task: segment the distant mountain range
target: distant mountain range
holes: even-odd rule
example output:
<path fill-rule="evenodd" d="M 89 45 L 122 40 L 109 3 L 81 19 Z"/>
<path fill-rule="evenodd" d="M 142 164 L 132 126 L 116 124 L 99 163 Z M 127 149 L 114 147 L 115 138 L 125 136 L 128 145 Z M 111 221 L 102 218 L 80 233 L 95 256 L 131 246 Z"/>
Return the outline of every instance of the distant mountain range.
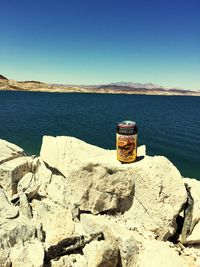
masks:
<path fill-rule="evenodd" d="M 109 85 L 125 86 L 127 86 L 133 88 L 144 88 L 148 89 L 163 88 L 164 90 L 164 87 L 162 86 L 150 83 L 143 83 L 145 84 L 141 83 L 125 82 L 116 82 L 114 83 L 110 83 Z"/>
<path fill-rule="evenodd" d="M 0 91 L 6 90 L 19 91 L 29 91 L 52 92 L 60 92 L 67 93 L 71 92 L 94 93 L 98 93 L 121 94 L 135 94 L 158 95 L 185 95 L 200 96 L 200 90 L 197 91 L 185 89 L 173 88 L 168 89 L 162 86 L 150 83 L 146 83 L 144 84 L 140 83 L 126 82 L 118 82 L 102 85 L 80 85 L 50 84 L 38 81 L 19 81 L 11 80 L 0 74 Z"/>

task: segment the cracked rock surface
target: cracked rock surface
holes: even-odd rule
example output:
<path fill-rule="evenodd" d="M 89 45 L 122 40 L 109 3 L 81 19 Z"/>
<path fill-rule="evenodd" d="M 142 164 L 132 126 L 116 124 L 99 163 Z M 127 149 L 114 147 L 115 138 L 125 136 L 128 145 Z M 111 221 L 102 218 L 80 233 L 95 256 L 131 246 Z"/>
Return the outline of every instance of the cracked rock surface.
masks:
<path fill-rule="evenodd" d="M 22 149 L 4 140 L 0 140 L 0 267 L 7 267 L 121 267 L 167 266 L 186 267 L 200 266 L 200 246 L 199 225 L 200 211 L 199 207 L 200 191 L 200 182 L 194 179 L 183 178 L 175 166 L 167 158 L 160 156 L 151 157 L 146 155 L 144 146 L 138 148 L 138 161 L 130 164 L 122 164 L 116 160 L 116 151 L 99 148 L 72 137 L 64 136 L 60 137 L 44 136 L 39 157 L 27 157 Z M 185 241 L 182 245 L 180 235 L 185 209 L 191 211 L 191 228 L 185 235 Z M 189 186 L 191 195 L 194 201 L 192 208 L 188 207 L 188 194 L 186 190 L 185 183 Z"/>

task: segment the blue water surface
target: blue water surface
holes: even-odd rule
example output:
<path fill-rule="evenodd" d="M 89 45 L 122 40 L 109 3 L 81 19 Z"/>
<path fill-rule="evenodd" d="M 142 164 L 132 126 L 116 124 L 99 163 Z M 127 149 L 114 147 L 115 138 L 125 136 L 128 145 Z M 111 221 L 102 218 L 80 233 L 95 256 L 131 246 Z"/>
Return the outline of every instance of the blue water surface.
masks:
<path fill-rule="evenodd" d="M 43 135 L 65 135 L 77 137 L 89 143 L 108 149 L 115 149 L 115 135 L 117 122 L 126 119 L 137 121 L 139 132 L 139 144 L 146 144 L 147 148 L 147 154 L 152 155 L 163 155 L 169 158 L 178 168 L 183 176 L 200 178 L 200 97 L 178 96 L 157 96 L 135 95 L 100 94 L 62 93 L 19 92 L 6 91 L 0 91 L 0 138 L 5 139 L 18 145 L 24 148 L 27 154 L 39 154 L 41 144 Z"/>

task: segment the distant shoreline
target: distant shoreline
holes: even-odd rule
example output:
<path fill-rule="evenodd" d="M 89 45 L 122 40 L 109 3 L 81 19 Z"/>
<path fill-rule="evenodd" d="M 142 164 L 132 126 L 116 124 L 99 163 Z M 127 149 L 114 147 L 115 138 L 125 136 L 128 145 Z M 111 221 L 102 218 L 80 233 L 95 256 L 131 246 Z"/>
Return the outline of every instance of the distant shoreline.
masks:
<path fill-rule="evenodd" d="M 132 94 L 143 95 L 149 95 L 180 96 L 200 96 L 200 91 L 196 91 L 180 89 L 171 89 L 157 88 L 153 88 L 154 84 L 151 88 L 146 87 L 141 84 L 132 86 L 127 84 L 123 85 L 113 84 L 95 86 L 63 85 L 59 85 L 49 84 L 37 81 L 27 81 L 21 82 L 8 79 L 1 75 L 0 80 L 0 91 L 14 91 L 33 92 L 37 92 L 60 93 L 89 93 L 112 94 L 127 94 L 134 95 Z"/>
<path fill-rule="evenodd" d="M 8 91 L 13 92 L 32 92 L 51 93 L 66 93 L 64 94 L 71 93 L 80 93 L 99 94 L 108 94 L 127 95 L 139 95 L 166 96 L 200 96 L 200 92 L 188 93 L 182 93 L 176 92 L 178 93 L 170 92 L 158 92 L 160 91 L 154 92 L 149 90 L 149 92 L 140 91 L 140 92 L 133 91 L 129 92 L 117 90 L 118 91 L 110 90 L 86 90 L 88 89 L 80 90 L 74 90 L 66 88 L 66 90 L 61 89 L 59 88 L 51 90 L 45 88 L 41 89 L 12 89 L 6 88 L 4 89 L 0 88 L 0 92 L 4 92 Z"/>

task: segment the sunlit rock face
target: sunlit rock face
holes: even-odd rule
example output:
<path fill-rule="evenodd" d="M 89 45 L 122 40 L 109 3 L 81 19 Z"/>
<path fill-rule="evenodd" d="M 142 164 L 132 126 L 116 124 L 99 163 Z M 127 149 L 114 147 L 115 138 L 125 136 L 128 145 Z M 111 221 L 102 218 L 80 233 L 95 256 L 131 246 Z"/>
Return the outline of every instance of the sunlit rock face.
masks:
<path fill-rule="evenodd" d="M 27 157 L 22 149 L 4 140 L 0 140 L 0 247 L 0 266 L 14 266 L 27 267 L 28 265 L 36 267 L 43 266 L 107 267 L 156 266 L 199 266 L 199 252 L 197 248 L 200 241 L 199 232 L 199 180 L 182 178 L 178 170 L 167 158 L 160 156 L 151 157 L 146 155 L 145 146 L 138 147 L 138 160 L 130 164 L 122 164 L 116 160 L 116 151 L 103 149 L 86 143 L 73 137 L 62 136 L 58 137 L 44 136 L 41 148 L 40 157 Z M 178 218 L 186 219 L 187 233 L 181 233 Z M 188 201 L 189 196 L 184 183 L 188 184 L 192 201 Z M 177 246 L 177 240 L 182 241 L 181 235 L 185 237 L 182 246 Z M 189 243 L 191 248 L 183 247 Z M 188 214 L 185 218 L 183 210 Z"/>

